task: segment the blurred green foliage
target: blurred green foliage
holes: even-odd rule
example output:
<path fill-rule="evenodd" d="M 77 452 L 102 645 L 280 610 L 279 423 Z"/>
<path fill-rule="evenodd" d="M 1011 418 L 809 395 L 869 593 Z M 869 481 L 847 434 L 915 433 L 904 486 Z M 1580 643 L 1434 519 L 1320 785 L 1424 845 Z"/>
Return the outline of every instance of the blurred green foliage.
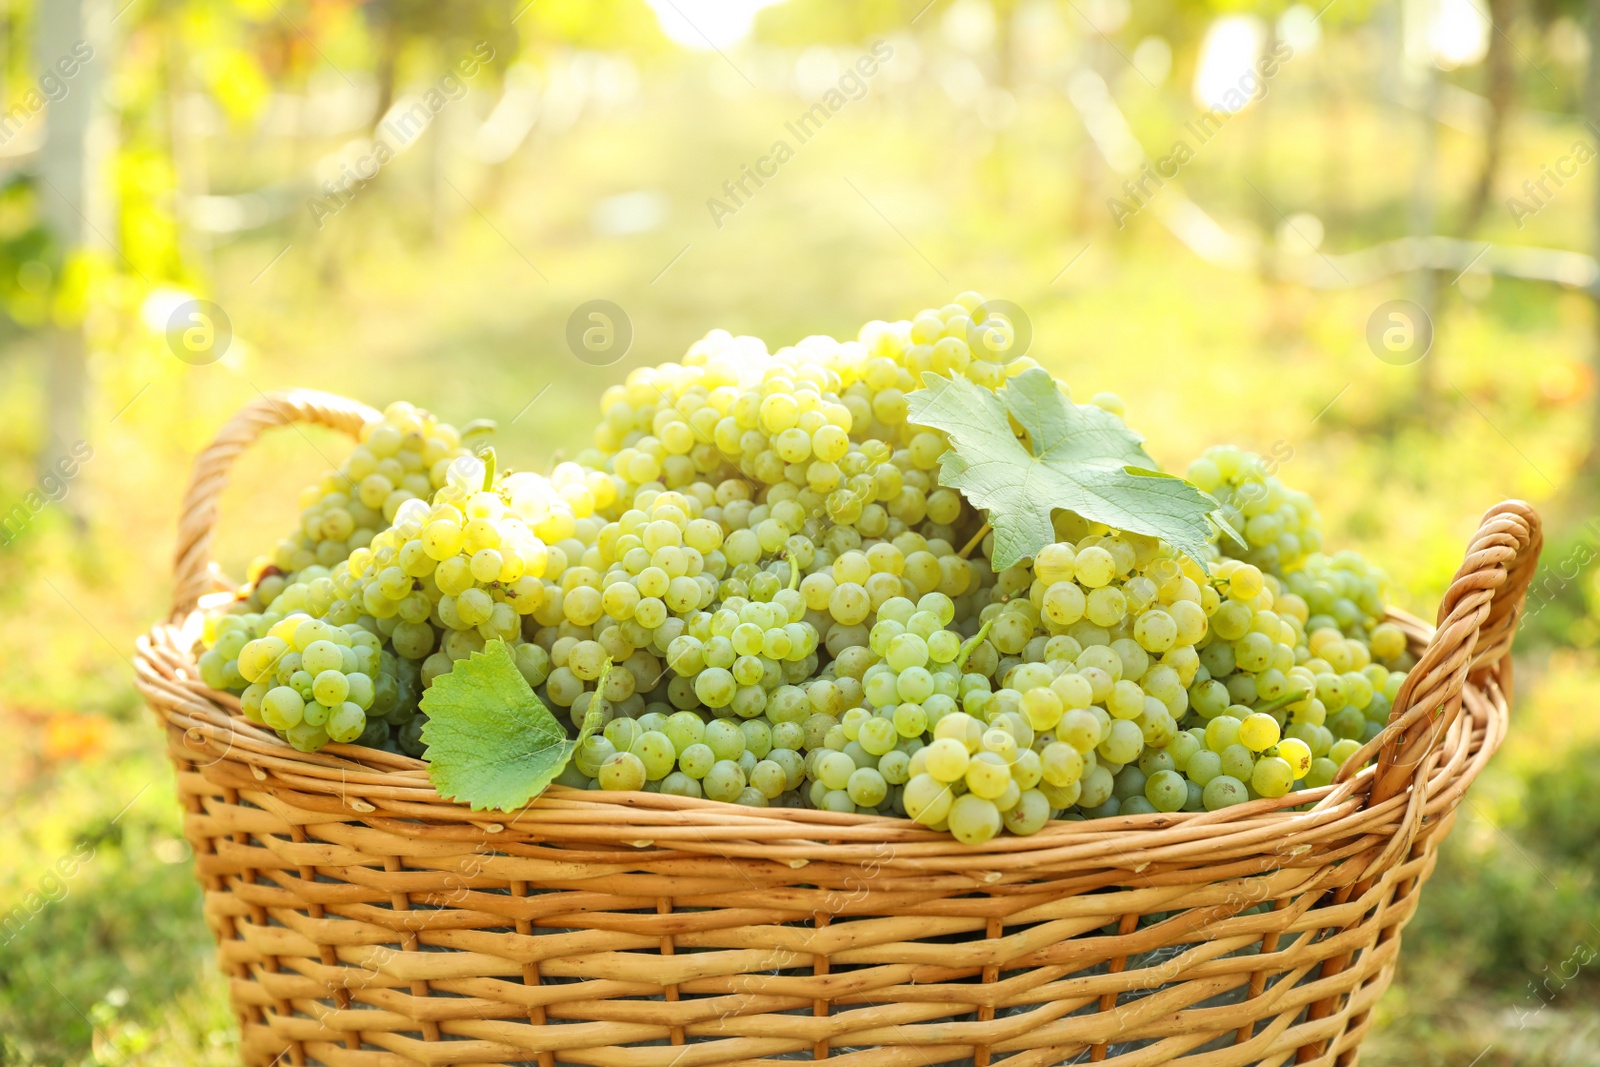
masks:
<path fill-rule="evenodd" d="M 1507 495 L 1533 498 L 1551 523 L 1539 606 L 1519 647 L 1518 702 L 1507 746 L 1465 802 L 1407 937 L 1398 982 L 1380 1005 L 1364 1063 L 1495 1067 L 1595 1063 L 1597 964 L 1537 993 L 1583 944 L 1599 947 L 1600 565 L 1594 476 L 1585 469 L 1594 400 L 1594 308 L 1585 294 L 1540 283 L 1466 274 L 1441 301 L 1431 369 L 1380 364 L 1362 340 L 1367 315 L 1411 280 L 1320 292 L 1201 261 L 1150 213 L 1116 231 L 1103 206 L 1114 185 L 1066 91 L 1076 71 L 1097 71 L 1146 148 L 1167 145 L 1196 110 L 1189 89 L 1205 32 L 1219 12 L 1282 13 L 1286 4 L 1182 3 L 789 0 L 758 12 L 752 39 L 719 51 L 669 43 L 644 0 L 488 0 L 461 4 L 172 0 L 133 6 L 121 20 L 115 72 L 117 255 L 65 255 L 39 227 L 25 164 L 0 185 L 0 512 L 34 489 L 53 330 L 88 320 L 92 383 L 84 474 L 0 551 L 0 728 L 9 745 L 0 791 L 0 924 L 20 907 L 30 919 L 0 944 L 0 1064 L 234 1063 L 232 1024 L 184 844 L 161 738 L 131 687 L 129 656 L 136 636 L 165 612 L 172 533 L 188 462 L 230 413 L 265 390 L 296 385 L 427 404 L 454 422 L 495 417 L 509 461 L 539 466 L 585 445 L 600 392 L 640 363 L 671 359 L 714 326 L 759 334 L 776 345 L 941 303 L 965 287 L 1017 301 L 1034 320 L 1035 356 L 1082 394 L 1117 390 L 1159 461 L 1174 469 L 1217 440 L 1292 453 L 1281 474 L 1321 501 L 1333 545 L 1358 547 L 1389 568 L 1398 604 L 1430 617 L 1482 509 Z M 1314 214 L 1333 253 L 1407 233 L 1419 166 L 1446 216 L 1464 201 L 1483 147 L 1475 134 L 1444 123 L 1434 160 L 1416 149 L 1418 118 L 1383 95 L 1396 5 L 1342 0 L 1320 19 L 1324 35 L 1182 173 L 1182 194 L 1271 254 L 1285 215 Z M 1512 125 L 1499 187 L 1512 191 L 1582 134 L 1574 5 L 1539 5 L 1512 25 L 1523 111 Z M 225 497 L 217 557 L 233 573 L 295 521 L 295 495 L 343 445 L 328 433 L 270 434 L 243 461 Z M 497 58 L 421 139 L 318 228 L 306 204 L 393 102 L 427 87 L 475 40 L 490 40 Z M 715 226 L 704 205 L 878 35 L 895 41 L 896 59 L 733 218 Z M 238 338 L 221 363 L 194 368 L 173 358 L 153 320 L 187 293 L 221 302 Z M 1521 231 L 1495 202 L 1482 227 L 1484 241 L 1583 249 L 1595 176 L 1586 172 Z M 601 371 L 570 360 L 562 338 L 572 308 L 599 295 L 627 308 L 638 338 L 626 361 Z M 26 83 L 30 8 L 5 8 L 7 93 Z M 1170 74 L 1147 77 L 1131 60 L 1155 36 L 1169 49 Z M 493 115 L 526 138 L 502 160 L 484 148 Z M 86 843 L 95 852 L 58 891 L 44 880 Z M 1448 73 L 1457 102 L 1484 90 L 1479 67 Z"/>

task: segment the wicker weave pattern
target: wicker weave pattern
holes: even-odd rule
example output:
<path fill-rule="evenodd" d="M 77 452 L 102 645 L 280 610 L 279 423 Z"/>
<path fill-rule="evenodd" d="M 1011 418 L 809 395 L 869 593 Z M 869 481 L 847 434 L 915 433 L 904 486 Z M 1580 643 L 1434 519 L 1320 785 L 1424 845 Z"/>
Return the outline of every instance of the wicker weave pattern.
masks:
<path fill-rule="evenodd" d="M 516 1063 L 683 1067 L 823 1058 L 864 1067 L 918 1067 L 953 1062 L 1033 1067 L 1076 1062 L 1207 1065 L 1354 1064 L 1371 1009 L 1392 976 L 1400 939 L 1460 798 L 1505 736 L 1510 683 L 1508 647 L 1540 546 L 1538 517 L 1516 501 L 1491 510 L 1442 606 L 1439 630 L 1397 615 L 1422 659 L 1380 740 L 1380 765 L 1286 800 L 1316 802 L 1308 813 L 1266 799 L 1212 814 L 1153 815 L 1053 825 L 1031 838 L 1002 837 L 974 850 L 901 820 L 810 811 L 753 809 L 646 793 L 597 794 L 557 788 L 520 813 L 473 812 L 437 797 L 420 761 L 340 744 L 306 756 L 240 717 L 236 699 L 205 688 L 194 665 L 195 601 L 214 585 L 206 555 L 218 492 L 232 458 L 265 427 L 302 419 L 353 430 L 372 412 L 348 401 L 300 391 L 247 408 L 200 459 L 184 510 L 174 618 L 140 641 L 137 682 L 166 729 L 211 926 L 242 1029 L 245 1061 L 348 1065 Z"/>

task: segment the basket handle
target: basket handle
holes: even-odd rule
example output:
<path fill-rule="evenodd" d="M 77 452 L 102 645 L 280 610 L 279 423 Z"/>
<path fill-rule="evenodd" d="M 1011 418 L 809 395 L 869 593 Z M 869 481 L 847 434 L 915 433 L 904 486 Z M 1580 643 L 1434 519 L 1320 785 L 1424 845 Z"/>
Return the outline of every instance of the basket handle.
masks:
<path fill-rule="evenodd" d="M 1541 519 L 1530 504 L 1510 499 L 1488 510 L 1469 546 L 1466 557 L 1440 604 L 1437 630 L 1396 696 L 1388 726 L 1368 747 L 1379 746 L 1379 760 L 1368 803 L 1376 806 L 1403 792 L 1450 727 L 1461 709 L 1463 688 L 1469 677 L 1494 680 L 1509 690 L 1511 646 L 1542 547 Z M 1347 761 L 1338 778 L 1346 779 L 1372 755 L 1365 751 Z"/>
<path fill-rule="evenodd" d="M 200 597 L 216 589 L 210 554 L 211 544 L 219 513 L 218 503 L 234 461 L 268 429 L 304 423 L 337 429 L 357 438 L 365 424 L 382 419 L 377 411 L 360 402 L 332 394 L 310 390 L 296 389 L 263 394 L 245 406 L 227 422 L 210 445 L 197 456 L 181 507 L 174 563 L 173 620 L 180 620 L 194 610 Z"/>

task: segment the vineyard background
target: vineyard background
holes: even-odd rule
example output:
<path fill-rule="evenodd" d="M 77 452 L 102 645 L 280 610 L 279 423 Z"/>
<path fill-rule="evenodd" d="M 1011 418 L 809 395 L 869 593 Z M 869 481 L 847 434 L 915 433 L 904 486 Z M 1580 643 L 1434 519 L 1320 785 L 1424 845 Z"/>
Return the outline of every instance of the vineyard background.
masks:
<path fill-rule="evenodd" d="M 0 0 L 0 726 L 8 748 L 0 802 L 0 1064 L 235 1063 L 225 986 L 212 962 L 161 743 L 129 680 L 132 642 L 165 609 L 176 508 L 189 460 L 233 410 L 272 388 L 307 385 L 382 403 L 413 398 L 454 421 L 497 419 L 502 456 L 532 467 L 583 447 L 602 390 L 639 364 L 675 358 L 713 326 L 782 343 L 911 314 L 970 288 L 1016 303 L 1032 323 L 1034 356 L 1085 396 L 1115 390 L 1161 463 L 1175 468 L 1224 439 L 1276 457 L 1282 478 L 1319 498 L 1333 545 L 1359 548 L 1389 568 L 1396 602 L 1430 616 L 1484 507 L 1509 495 L 1535 501 L 1552 531 L 1536 604 L 1518 647 L 1519 701 L 1508 745 L 1461 812 L 1363 1061 L 1379 1065 L 1539 1066 L 1600 1061 L 1600 712 L 1600 575 L 1597 206 L 1600 202 L 1600 5 L 1564 0 L 1334 0 L 1326 6 L 1126 0 L 369 0 Z M 245 460 L 225 498 L 219 558 L 233 573 L 295 523 L 295 496 L 344 445 L 312 430 L 274 435 Z M 627 357 L 603 368 L 575 359 L 565 338 L 573 309 L 594 298 L 619 304 L 634 331 Z M 1367 340 L 1376 309 L 1400 298 L 1428 309 L 1433 338 L 1426 357 L 1379 359 Z M 166 325 L 193 300 L 212 301 L 232 330 L 221 358 L 179 359 Z M 1287 52 L 1257 99 L 1192 132 L 1258 54 Z M 840 81 L 879 42 L 891 55 L 857 82 Z"/>

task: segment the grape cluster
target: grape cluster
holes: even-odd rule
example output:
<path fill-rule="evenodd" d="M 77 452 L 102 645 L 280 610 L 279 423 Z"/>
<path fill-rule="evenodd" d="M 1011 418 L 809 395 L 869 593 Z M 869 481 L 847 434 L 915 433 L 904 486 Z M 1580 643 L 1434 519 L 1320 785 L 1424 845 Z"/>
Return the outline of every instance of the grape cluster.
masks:
<path fill-rule="evenodd" d="M 254 562 L 251 580 L 241 592 L 241 610 L 263 612 L 286 587 L 310 569 L 322 567 L 322 576 L 391 525 L 402 503 L 412 499 L 427 499 L 444 483 L 450 462 L 469 453 L 457 428 L 404 401 L 389 405 L 381 419 L 362 428 L 360 443 L 338 468 L 301 492 L 299 529 L 279 542 L 272 554 Z M 467 439 L 473 438 L 493 424 L 473 423 L 467 429 Z"/>
<path fill-rule="evenodd" d="M 493 454 L 473 455 L 454 430 L 409 405 L 393 405 L 340 473 L 308 493 L 304 523 L 229 613 L 207 621 L 200 671 L 206 684 L 240 693 L 244 714 L 308 750 L 350 740 L 421 755 L 419 696 L 459 661 L 500 640 L 540 699 L 578 729 L 597 713 L 600 728 L 585 736 L 558 781 L 569 786 L 907 817 L 970 843 L 1037 831 L 1053 818 L 1210 810 L 1321 785 L 1384 724 L 1411 660 L 1402 631 L 1384 621 L 1384 576 L 1354 553 L 1322 554 L 1320 520 L 1309 498 L 1283 485 L 1264 459 L 1231 447 L 1213 448 L 1189 467 L 1189 478 L 1222 502 L 1221 523 L 1205 560 L 1186 559 L 1162 541 L 1057 512 L 1054 544 L 997 573 L 986 516 L 938 478 L 946 435 L 908 422 L 908 396 L 928 370 L 996 389 L 1035 363 L 1016 352 L 1013 326 L 971 293 L 903 322 L 869 322 L 852 341 L 813 336 L 772 354 L 759 339 L 712 331 L 676 363 L 635 370 L 604 394 L 593 446 L 545 474 L 497 469 Z M 1103 393 L 1090 402 L 1122 418 L 1122 401 Z"/>
<path fill-rule="evenodd" d="M 302 751 L 315 751 L 330 740 L 381 744 L 389 736 L 383 720 L 401 703 L 393 659 L 376 634 L 357 625 L 337 626 L 298 610 L 284 615 L 273 613 L 228 614 L 217 619 L 214 646 L 201 656 L 201 677 L 210 686 L 239 691 L 241 710 L 250 721 L 271 726 Z"/>
<path fill-rule="evenodd" d="M 1285 573 L 1297 567 L 1308 556 L 1320 552 L 1323 538 L 1320 515 L 1308 494 L 1286 487 L 1274 473 L 1277 463 L 1230 445 L 1214 446 L 1190 464 L 1185 475 L 1192 484 L 1215 497 L 1221 505 L 1221 514 L 1232 530 L 1232 534 L 1219 533 L 1216 539 L 1219 550 L 1272 573 Z M 1244 540 L 1242 547 L 1233 534 Z"/>

